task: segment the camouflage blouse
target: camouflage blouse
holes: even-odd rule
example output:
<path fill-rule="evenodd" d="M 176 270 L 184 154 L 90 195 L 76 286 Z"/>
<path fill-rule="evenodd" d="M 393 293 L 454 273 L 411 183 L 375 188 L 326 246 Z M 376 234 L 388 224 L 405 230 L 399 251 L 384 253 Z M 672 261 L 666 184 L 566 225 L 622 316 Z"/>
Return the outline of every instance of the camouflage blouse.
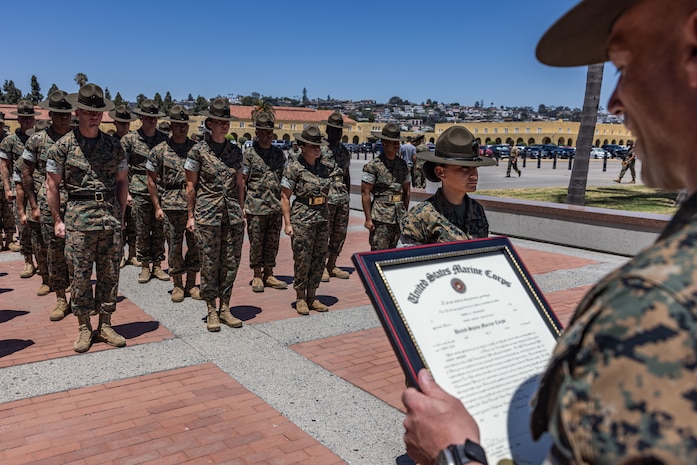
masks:
<path fill-rule="evenodd" d="M 246 177 L 245 213 L 255 215 L 267 215 L 281 212 L 280 195 L 280 184 L 286 160 L 282 151 L 273 145 L 265 157 L 259 154 L 262 150 L 256 142 L 244 153 L 243 172 Z"/>
<path fill-rule="evenodd" d="M 242 152 L 235 144 L 225 143 L 223 152 L 219 157 L 211 148 L 208 142 L 204 141 L 196 144 L 189 152 L 184 166 L 186 170 L 198 172 L 199 176 L 196 191 L 196 197 L 194 217 L 196 224 L 211 226 L 220 226 L 224 220 L 230 224 L 238 224 L 244 222 L 244 215 L 238 197 L 237 186 L 237 178 L 242 166 Z"/>
<path fill-rule="evenodd" d="M 35 164 L 35 168 L 33 172 L 33 179 L 35 192 L 41 215 L 41 221 L 53 223 L 46 196 L 46 166 L 49 149 L 63 136 L 56 135 L 51 126 L 43 131 L 35 133 L 31 136 L 25 145 L 25 150 L 22 156 L 24 160 Z M 67 201 L 67 193 L 63 182 L 59 185 L 60 201 L 60 210 L 64 211 Z"/>
<path fill-rule="evenodd" d="M 535 439 L 548 430 L 560 455 L 575 463 L 629 464 L 650 463 L 697 463 L 697 423 L 697 283 L 697 197 L 693 196 L 683 206 L 655 244 L 641 252 L 625 265 L 600 281 L 584 298 L 558 342 L 539 387 L 532 417 L 532 432 Z"/>
<path fill-rule="evenodd" d="M 0 158 L 10 160 L 11 168 L 11 172 L 9 173 L 11 188 L 14 193 L 14 185 L 17 180 L 21 179 L 21 157 L 24 151 L 25 146 L 24 145 L 30 137 L 18 129 L 15 132 L 3 138 L 0 142 Z"/>
<path fill-rule="evenodd" d="M 349 203 L 350 198 L 349 195 L 350 186 L 345 185 L 345 174 L 350 168 L 350 154 L 343 144 L 340 144 L 336 147 L 327 146 L 322 148 L 322 160 L 328 160 L 336 165 L 341 169 L 341 173 L 333 177 L 328 198 L 328 203 L 335 205 L 341 205 Z"/>
<path fill-rule="evenodd" d="M 402 197 L 404 183 L 408 186 L 411 179 L 407 163 L 402 159 L 397 157 L 391 162 L 383 154 L 367 163 L 363 168 L 362 182 L 373 185 L 372 193 L 373 197 L 371 205 L 371 219 L 390 224 L 399 224 L 405 212 L 403 200 L 394 200 Z"/>
<path fill-rule="evenodd" d="M 157 129 L 155 135 L 152 139 L 147 140 L 141 129 L 130 132 L 122 137 L 120 142 L 128 158 L 129 170 L 129 192 L 133 195 L 149 196 L 149 192 L 147 186 L 147 176 L 146 165 L 151 150 L 158 145 L 167 139 L 167 135 Z"/>
<path fill-rule="evenodd" d="M 165 210 L 187 211 L 186 186 L 186 181 L 184 164 L 189 152 L 195 144 L 191 139 L 187 138 L 184 144 L 176 145 L 171 138 L 166 141 L 159 144 L 150 152 L 149 160 L 146 164 L 146 170 L 157 173 L 157 184 L 159 188 L 161 209 Z"/>
<path fill-rule="evenodd" d="M 309 165 L 301 155 L 297 160 L 289 160 L 284 170 L 281 186 L 290 189 L 296 197 L 292 205 L 290 217 L 292 224 L 312 225 L 328 221 L 328 212 L 326 199 L 329 193 L 333 177 L 338 175 L 342 170 L 328 160 L 322 162 L 318 161 L 314 166 Z M 317 205 L 308 205 L 304 203 L 305 199 L 325 198 L 324 202 Z"/>
<path fill-rule="evenodd" d="M 465 195 L 463 205 L 463 213 L 458 212 L 459 208 L 449 203 L 439 189 L 434 196 L 411 208 L 402 221 L 401 230 L 400 245 L 405 246 L 425 244 L 431 244 L 489 237 L 489 226 L 484 209 L 478 202 Z"/>

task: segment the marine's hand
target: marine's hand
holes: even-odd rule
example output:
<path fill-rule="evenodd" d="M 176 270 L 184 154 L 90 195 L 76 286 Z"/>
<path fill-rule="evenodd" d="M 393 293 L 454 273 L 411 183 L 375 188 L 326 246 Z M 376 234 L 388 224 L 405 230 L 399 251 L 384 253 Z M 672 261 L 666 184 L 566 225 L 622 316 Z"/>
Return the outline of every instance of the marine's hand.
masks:
<path fill-rule="evenodd" d="M 61 221 L 55 223 L 54 228 L 54 232 L 57 237 L 64 238 L 66 237 L 65 224 Z"/>
<path fill-rule="evenodd" d="M 372 231 L 376 228 L 375 227 L 371 219 L 365 220 L 364 227 L 370 231 Z"/>
<path fill-rule="evenodd" d="M 195 230 L 195 222 L 194 218 L 189 218 L 187 221 L 186 228 L 189 232 L 193 233 Z"/>
<path fill-rule="evenodd" d="M 431 377 L 427 369 L 422 369 L 418 375 L 418 382 L 421 392 L 414 388 L 407 388 L 402 395 L 402 400 L 407 410 L 407 414 L 403 422 L 405 429 L 404 440 L 408 455 L 416 462 L 423 465 L 433 464 L 440 450 L 452 444 L 462 444 L 467 439 L 480 443 L 479 429 L 475 421 L 459 400 L 440 388 Z"/>

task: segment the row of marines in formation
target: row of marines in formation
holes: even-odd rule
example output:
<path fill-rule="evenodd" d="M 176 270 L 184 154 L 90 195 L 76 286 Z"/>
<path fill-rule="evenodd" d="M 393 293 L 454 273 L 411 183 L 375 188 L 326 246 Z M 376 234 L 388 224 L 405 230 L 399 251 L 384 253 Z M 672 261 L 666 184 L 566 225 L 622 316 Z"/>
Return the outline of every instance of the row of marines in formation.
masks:
<path fill-rule="evenodd" d="M 206 329 L 219 332 L 221 324 L 240 328 L 243 322 L 230 313 L 229 306 L 233 285 L 239 266 L 246 222 L 250 246 L 250 266 L 254 271 L 252 291 L 263 292 L 265 287 L 285 289 L 288 285 L 274 276 L 281 226 L 291 239 L 294 262 L 295 310 L 301 315 L 329 310 L 315 295 L 320 283 L 331 276 L 346 279 L 350 275 L 335 265 L 346 238 L 349 217 L 350 155 L 341 143 L 343 119 L 340 113 L 331 114 L 326 123 L 326 140 L 317 126 L 309 126 L 296 136 L 300 151 L 287 157 L 271 143 L 276 124 L 268 112 L 255 115 L 256 140 L 243 154 L 237 145 L 226 140 L 231 120 L 229 101 L 216 98 L 202 114 L 210 136 L 197 143 L 188 137 L 190 115 L 186 109 L 175 105 L 166 116 L 153 100 L 145 99 L 132 114 L 124 104 L 117 107 L 103 96 L 102 88 L 91 83 L 82 86 L 76 95 L 56 90 L 38 106 L 48 110 L 51 123 L 46 129 L 34 128 L 34 108 L 30 102 L 19 102 L 16 113 L 21 128 L 0 142 L 4 211 L 13 197 L 16 215 L 22 227 L 21 244 L 26 263 L 22 276 L 34 274 L 32 253 L 43 281 L 38 294 L 56 293 L 56 306 L 48 316 L 56 322 L 72 311 L 77 317 L 80 331 L 73 350 L 84 353 L 96 339 L 114 346 L 125 346 L 125 339 L 111 328 L 111 316 L 115 310 L 120 268 L 128 263 L 142 267 L 137 281 L 144 284 L 154 277 L 175 282 L 170 299 L 179 303 L 187 296 L 207 302 Z M 439 139 L 436 152 L 419 151 L 426 178 L 444 185 L 432 199 L 418 206 L 406 217 L 412 171 L 398 155 L 401 139 L 398 125 L 388 123 L 381 132 L 383 152 L 364 167 L 361 182 L 362 202 L 372 251 L 403 245 L 488 236 L 488 225 L 482 208 L 465 194 L 476 189 L 477 167 L 489 162 L 478 157 L 472 135 L 465 128 L 452 128 Z M 98 130 L 104 112 L 109 111 L 117 130 L 113 137 Z M 162 270 L 165 238 L 168 243 L 169 275 Z M 156 129 L 158 118 L 170 123 L 170 136 Z M 98 331 L 93 332 L 89 315 L 99 314 Z M 98 279 L 93 293 L 90 282 L 94 263 Z M 130 123 L 140 117 L 141 128 L 130 132 Z M 200 291 L 195 285 L 197 271 L 201 272 Z M 70 130 L 73 111 L 78 125 Z M 68 287 L 72 293 L 70 303 L 65 299 Z M 131 257 L 123 256 L 126 243 Z"/>

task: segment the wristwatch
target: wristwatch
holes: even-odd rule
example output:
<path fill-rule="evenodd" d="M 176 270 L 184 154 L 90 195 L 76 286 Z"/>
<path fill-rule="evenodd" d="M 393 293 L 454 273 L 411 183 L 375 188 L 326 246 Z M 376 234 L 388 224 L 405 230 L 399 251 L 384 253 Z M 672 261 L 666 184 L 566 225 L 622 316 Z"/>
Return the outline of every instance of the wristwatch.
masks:
<path fill-rule="evenodd" d="M 436 460 L 436 465 L 462 465 L 473 462 L 478 462 L 484 465 L 488 465 L 487 462 L 485 453 L 482 447 L 478 444 L 467 439 L 464 444 L 451 445 L 446 448 L 441 450 Z"/>

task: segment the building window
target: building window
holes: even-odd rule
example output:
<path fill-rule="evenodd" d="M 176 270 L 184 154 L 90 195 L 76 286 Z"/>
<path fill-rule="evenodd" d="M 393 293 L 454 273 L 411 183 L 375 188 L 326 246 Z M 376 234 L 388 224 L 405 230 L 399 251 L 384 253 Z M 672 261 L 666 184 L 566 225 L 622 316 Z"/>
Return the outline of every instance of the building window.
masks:
<path fill-rule="evenodd" d="M 517 134 L 519 133 L 519 128 L 514 128 L 514 133 Z"/>
<path fill-rule="evenodd" d="M 530 133 L 530 128 L 526 128 L 525 132 L 528 134 Z"/>
<path fill-rule="evenodd" d="M 497 134 L 498 132 L 498 128 L 494 128 L 494 134 Z"/>
<path fill-rule="evenodd" d="M 487 134 L 488 132 L 488 128 L 484 128 L 484 134 Z"/>
<path fill-rule="evenodd" d="M 474 128 L 474 134 L 478 134 L 478 128 Z"/>
<path fill-rule="evenodd" d="M 283 129 L 283 123 L 279 123 L 278 127 L 279 129 Z"/>
<path fill-rule="evenodd" d="M 296 125 L 297 124 L 293 123 L 291 125 L 291 130 L 296 130 Z"/>
<path fill-rule="evenodd" d="M 542 128 L 537 128 L 537 133 L 540 134 L 542 133 Z"/>
<path fill-rule="evenodd" d="M 243 128 L 245 127 L 245 123 L 244 121 L 240 121 L 240 126 L 238 127 Z"/>
<path fill-rule="evenodd" d="M 504 128 L 504 134 L 508 134 L 508 128 Z"/>

